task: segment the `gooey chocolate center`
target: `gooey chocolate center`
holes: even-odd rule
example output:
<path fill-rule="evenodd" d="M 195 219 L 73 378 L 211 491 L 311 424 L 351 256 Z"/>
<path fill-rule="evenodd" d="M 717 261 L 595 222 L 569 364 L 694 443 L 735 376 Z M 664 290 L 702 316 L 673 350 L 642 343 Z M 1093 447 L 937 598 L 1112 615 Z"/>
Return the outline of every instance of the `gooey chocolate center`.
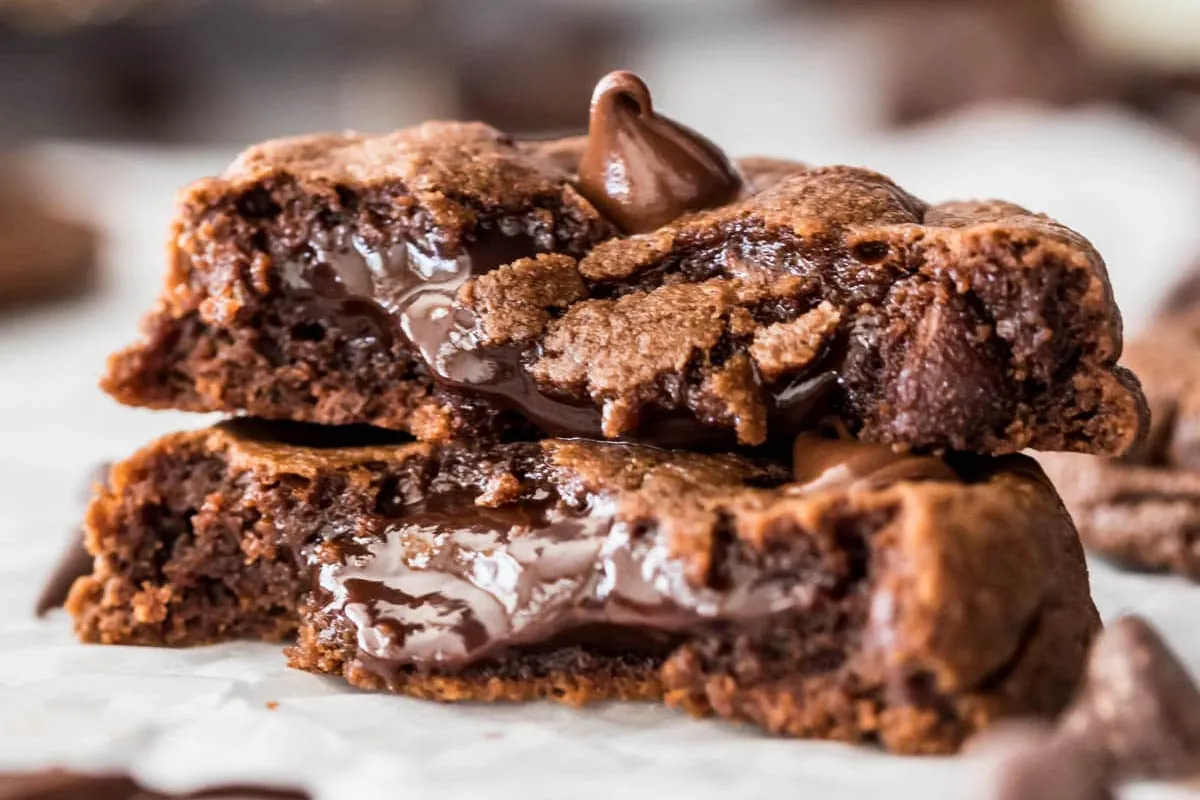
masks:
<path fill-rule="evenodd" d="M 662 643 L 664 634 L 683 634 L 709 622 L 761 619 L 779 613 L 802 611 L 813 603 L 819 588 L 796 573 L 738 568 L 719 588 L 699 583 L 686 574 L 685 561 L 672 552 L 665 532 L 619 517 L 611 498 L 595 494 L 584 508 L 571 508 L 542 490 L 540 499 L 495 509 L 477 507 L 469 494 L 449 494 L 404 507 L 369 541 L 333 542 L 337 557 L 314 553 L 315 583 L 326 601 L 325 612 L 346 619 L 356 634 L 359 660 L 385 677 L 407 665 L 457 667 L 494 657 L 508 649 L 537 647 L 575 631 L 598 628 L 633 632 L 642 642 Z M 798 441 L 797 483 L 787 486 L 788 495 L 862 486 L 875 489 L 906 480 L 958 480 L 958 475 L 939 459 L 891 453 L 886 447 L 849 441 L 835 442 L 813 434 Z"/>
<path fill-rule="evenodd" d="M 384 249 L 372 248 L 356 237 L 343 233 L 339 242 L 313 247 L 306 258 L 287 261 L 282 272 L 284 285 L 289 290 L 334 301 L 344 317 L 364 316 L 374 322 L 369 335 L 402 336 L 421 357 L 433 380 L 445 387 L 492 398 L 502 406 L 518 410 L 551 435 L 600 435 L 599 411 L 561 401 L 543 394 L 522 365 L 523 349 L 516 347 L 483 347 L 477 340 L 475 314 L 454 299 L 466 281 L 506 264 L 536 255 L 538 247 L 532 235 L 482 228 L 455 256 L 432 252 L 406 240 Z"/>

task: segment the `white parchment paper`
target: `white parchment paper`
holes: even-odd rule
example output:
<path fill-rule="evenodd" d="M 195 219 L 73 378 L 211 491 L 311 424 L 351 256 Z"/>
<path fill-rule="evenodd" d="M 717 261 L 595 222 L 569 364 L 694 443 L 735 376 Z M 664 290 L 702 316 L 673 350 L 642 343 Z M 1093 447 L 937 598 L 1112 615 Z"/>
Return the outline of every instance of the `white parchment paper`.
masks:
<path fill-rule="evenodd" d="M 93 387 L 107 353 L 128 341 L 162 281 L 161 248 L 174 190 L 186 181 L 219 170 L 230 154 L 59 146 L 39 153 L 35 164 L 59 189 L 63 202 L 97 219 L 106 231 L 106 282 L 100 294 L 55 310 L 0 317 L 0 631 L 0 770 L 58 764 L 86 768 L 124 765 L 155 786 L 180 789 L 228 779 L 274 781 L 308 787 L 324 798 L 596 798 L 685 796 L 697 800 L 769 797 L 921 798 L 967 797 L 976 766 L 962 759 L 906 759 L 841 744 L 777 740 L 717 722 L 700 722 L 651 705 L 610 705 L 574 710 L 550 704 L 446 706 L 350 690 L 336 681 L 287 670 L 278 647 L 248 643 L 184 650 L 84 646 L 74 642 L 64 613 L 34 620 L 31 609 L 43 580 L 80 517 L 80 487 L 97 461 L 123 457 L 161 432 L 207 424 L 203 417 L 122 409 Z M 816 142 L 779 149 L 779 153 L 818 163 L 862 163 L 883 170 L 926 199 L 996 195 L 1051 213 L 1089 235 L 1106 256 L 1130 329 L 1139 328 L 1173 277 L 1200 251 L 1200 162 L 1180 143 L 1123 116 L 1101 110 L 1047 118 L 1016 111 L 972 117 L 895 139 Z M 1095 598 L 1105 618 L 1135 610 L 1158 624 L 1195 672 L 1200 673 L 1200 588 L 1173 578 L 1128 575 L 1096 562 L 1092 573 Z M 1148 799 L 1192 796 L 1183 786 L 1142 785 L 1123 796 Z"/>

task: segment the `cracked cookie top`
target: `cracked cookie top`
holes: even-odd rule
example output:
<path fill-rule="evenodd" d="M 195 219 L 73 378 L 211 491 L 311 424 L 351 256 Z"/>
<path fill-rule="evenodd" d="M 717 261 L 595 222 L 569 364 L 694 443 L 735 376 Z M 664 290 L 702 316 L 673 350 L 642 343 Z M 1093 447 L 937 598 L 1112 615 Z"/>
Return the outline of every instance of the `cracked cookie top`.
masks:
<path fill-rule="evenodd" d="M 589 137 L 522 143 L 480 123 L 430 123 L 386 136 L 322 135 L 271 142 L 249 150 L 220 178 L 201 181 L 183 194 L 166 294 L 147 324 L 146 342 L 115 357 L 104 385 L 124 402 L 326 422 L 368 422 L 434 439 L 497 432 L 618 438 L 689 447 L 704 443 L 759 445 L 837 415 L 862 438 L 903 447 L 1005 453 L 1029 448 L 1121 454 L 1138 442 L 1146 423 L 1145 404 L 1133 375 L 1120 368 L 1121 324 L 1102 259 L 1083 237 L 1043 215 L 998 201 L 927 204 L 876 172 L 848 166 L 818 167 L 763 157 L 731 161 L 703 136 L 653 111 L 645 85 L 625 73 L 598 86 Z M 215 348 L 178 344 L 185 323 L 203 340 L 214 329 L 235 329 L 236 344 Z M 243 361 L 252 354 L 260 372 L 246 378 Z"/>

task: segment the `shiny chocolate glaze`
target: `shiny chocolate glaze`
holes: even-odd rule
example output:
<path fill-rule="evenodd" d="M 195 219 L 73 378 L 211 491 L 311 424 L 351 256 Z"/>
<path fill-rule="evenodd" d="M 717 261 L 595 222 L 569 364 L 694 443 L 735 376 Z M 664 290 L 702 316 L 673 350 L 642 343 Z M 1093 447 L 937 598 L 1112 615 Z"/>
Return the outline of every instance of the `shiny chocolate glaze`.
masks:
<path fill-rule="evenodd" d="M 463 666 L 515 647 L 533 647 L 577 629 L 600 626 L 666 631 L 680 631 L 707 619 L 752 618 L 803 605 L 812 591 L 791 581 L 763 577 L 722 591 L 691 585 L 659 536 L 649 535 L 616 518 L 607 500 L 595 497 L 588 508 L 573 510 L 550 504 L 535 510 L 483 509 L 467 506 L 451 511 L 415 513 L 388 526 L 382 539 L 355 548 L 339 563 L 318 565 L 318 584 L 329 599 L 325 611 L 344 616 L 357 631 L 360 660 L 384 673 L 402 665 Z"/>
<path fill-rule="evenodd" d="M 688 212 L 723 205 L 735 199 L 744 185 L 739 171 L 718 146 L 697 132 L 654 111 L 649 89 L 639 76 L 626 70 L 608 73 L 597 85 L 592 96 L 587 145 L 577 173 L 581 191 L 601 212 L 628 233 L 640 233 L 654 230 Z"/>

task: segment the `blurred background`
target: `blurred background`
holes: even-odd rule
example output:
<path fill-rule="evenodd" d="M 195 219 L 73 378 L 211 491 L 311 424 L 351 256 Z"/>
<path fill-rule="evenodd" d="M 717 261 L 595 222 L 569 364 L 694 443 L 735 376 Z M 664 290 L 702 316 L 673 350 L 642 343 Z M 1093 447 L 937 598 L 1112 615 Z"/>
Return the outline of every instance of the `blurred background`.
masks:
<path fill-rule="evenodd" d="M 1200 0 L 405 0 L 0 0 L 0 334 L 48 300 L 71 296 L 76 304 L 105 301 L 104 332 L 86 338 L 109 350 L 127 338 L 159 285 L 160 249 L 177 187 L 219 170 L 240 148 L 264 138 L 328 129 L 388 130 L 430 118 L 481 119 L 518 134 L 542 135 L 583 130 L 592 85 L 614 67 L 639 70 L 651 85 L 659 108 L 707 134 L 733 154 L 768 153 L 818 163 L 849 162 L 879 168 L 928 200 L 998 195 L 1057 216 L 1090 236 L 1108 259 L 1129 326 L 1137 328 L 1200 251 Z"/>
<path fill-rule="evenodd" d="M 390 129 L 434 117 L 478 118 L 518 133 L 579 129 L 586 122 L 586 100 L 598 75 L 618 66 L 645 71 L 663 96 L 701 127 L 758 146 L 781 146 L 803 137 L 854 134 L 866 129 L 919 123 L 970 105 L 1020 100 L 1050 107 L 1072 107 L 1094 102 L 1116 102 L 1200 137 L 1200 3 L 1190 0 L 504 0 L 0 0 L 0 134 L 9 140 L 42 137 L 185 143 L 240 143 L 291 133 L 342 127 Z"/>

